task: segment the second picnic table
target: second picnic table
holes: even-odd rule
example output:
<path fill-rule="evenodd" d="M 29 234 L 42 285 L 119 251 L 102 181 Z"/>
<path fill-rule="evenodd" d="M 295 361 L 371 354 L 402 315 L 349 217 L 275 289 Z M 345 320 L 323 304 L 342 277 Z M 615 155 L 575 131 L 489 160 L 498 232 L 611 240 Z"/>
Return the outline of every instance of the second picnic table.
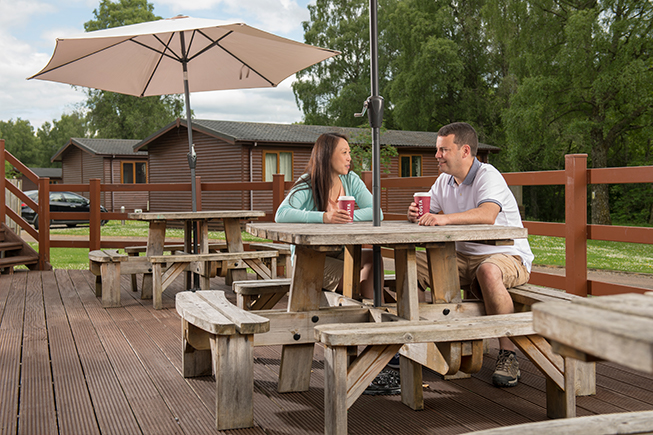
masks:
<path fill-rule="evenodd" d="M 209 222 L 219 220 L 223 222 L 225 234 L 227 252 L 235 254 L 233 259 L 237 260 L 244 250 L 241 232 L 241 221 L 255 219 L 266 216 L 264 211 L 246 210 L 223 211 L 173 212 L 164 212 L 130 213 L 128 218 L 148 222 L 149 226 L 146 256 L 152 260 L 153 267 L 165 261 L 159 257 L 163 255 L 166 229 L 168 222 L 175 221 L 183 223 L 184 232 L 184 253 L 192 255 L 202 254 L 208 261 L 209 247 Z M 142 297 L 155 297 L 154 308 L 160 308 L 162 302 L 155 299 L 162 296 L 155 291 L 153 293 L 153 273 L 146 273 L 143 278 Z M 238 268 L 231 271 L 226 280 L 230 281 L 246 279 L 246 268 Z M 198 228 L 198 253 L 193 253 L 192 230 L 196 224 Z M 201 273 L 200 288 L 209 289 L 209 273 Z M 178 270 L 171 272 L 170 276 L 177 275 L 187 268 L 188 262 L 180 261 Z M 190 289 L 194 286 L 189 275 L 186 281 L 186 287 Z"/>

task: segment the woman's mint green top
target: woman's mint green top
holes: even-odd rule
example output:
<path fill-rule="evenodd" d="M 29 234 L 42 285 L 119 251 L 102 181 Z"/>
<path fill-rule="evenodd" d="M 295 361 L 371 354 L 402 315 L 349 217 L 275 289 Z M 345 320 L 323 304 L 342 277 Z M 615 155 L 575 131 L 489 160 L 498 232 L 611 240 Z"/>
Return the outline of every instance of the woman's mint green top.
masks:
<path fill-rule="evenodd" d="M 302 183 L 299 188 L 296 186 L 291 190 L 277 210 L 275 218 L 275 222 L 286 223 L 323 223 L 323 218 L 324 212 L 318 211 L 313 198 L 312 190 Z M 353 196 L 358 207 L 354 212 L 354 221 L 373 221 L 373 198 L 366 186 L 356 173 L 351 172 L 346 175 L 339 175 L 346 195 Z M 301 178 L 308 177 L 305 173 Z M 382 221 L 383 217 L 382 211 L 380 214 Z"/>

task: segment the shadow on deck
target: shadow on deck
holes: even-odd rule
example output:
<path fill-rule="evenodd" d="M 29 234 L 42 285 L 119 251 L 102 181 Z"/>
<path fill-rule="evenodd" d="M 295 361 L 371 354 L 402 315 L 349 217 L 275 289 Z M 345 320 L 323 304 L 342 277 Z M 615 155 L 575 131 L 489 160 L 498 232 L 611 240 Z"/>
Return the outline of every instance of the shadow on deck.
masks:
<path fill-rule="evenodd" d="M 127 275 L 122 277 L 122 308 L 103 309 L 93 290 L 94 276 L 85 270 L 56 270 L 48 272 L 21 271 L 0 277 L 0 433 L 50 434 L 137 433 L 168 434 L 201 434 L 220 433 L 214 428 L 215 384 L 213 377 L 185 379 L 181 376 L 181 326 L 174 305 L 175 294 L 182 289 L 182 276 L 165 291 L 162 310 L 153 310 L 151 301 L 140 301 L 140 293 L 131 293 Z M 516 388 L 498 389 L 489 383 L 498 351 L 493 347 L 484 360 L 483 369 L 470 379 L 448 381 L 428 370 L 424 371 L 425 411 L 413 411 L 401 404 L 399 396 L 361 396 L 349 411 L 349 430 L 351 434 L 455 434 L 546 419 L 545 379 L 524 357 L 520 358 L 522 379 Z M 244 434 L 323 434 L 323 355 L 321 346 L 315 346 L 310 392 L 278 394 L 276 390 L 281 347 L 259 347 L 255 349 L 254 428 L 224 432 Z M 619 412 L 653 410 L 653 376 L 608 363 L 599 363 L 597 367 L 597 395 L 578 398 L 578 416 Z M 221 278 L 214 278 L 211 288 L 224 290 L 234 303 L 235 296 Z"/>

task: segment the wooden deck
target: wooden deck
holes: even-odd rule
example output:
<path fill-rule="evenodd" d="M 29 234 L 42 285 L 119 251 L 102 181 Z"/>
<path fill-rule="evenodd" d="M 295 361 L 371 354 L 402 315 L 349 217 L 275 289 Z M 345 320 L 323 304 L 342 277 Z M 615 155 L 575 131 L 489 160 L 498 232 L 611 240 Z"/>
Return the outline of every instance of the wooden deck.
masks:
<path fill-rule="evenodd" d="M 103 309 L 92 289 L 94 277 L 89 271 L 57 270 L 50 272 L 18 272 L 0 277 L 0 434 L 208 434 L 214 433 L 214 402 L 215 384 L 212 377 L 185 379 L 181 376 L 180 320 L 174 308 L 174 295 L 183 288 L 181 278 L 165 291 L 162 310 L 153 310 L 151 301 L 140 301 L 139 294 L 130 292 L 128 277 L 122 276 L 122 308 Z M 466 380 L 444 381 L 440 376 L 425 369 L 425 411 L 415 412 L 402 405 L 398 396 L 362 396 L 349 411 L 350 434 L 455 434 L 546 419 L 544 378 L 524 357 L 520 358 L 522 377 L 518 387 L 507 389 L 496 389 L 489 382 L 498 350 L 490 349 L 481 372 Z M 310 392 L 279 394 L 276 390 L 281 347 L 255 348 L 254 428 L 225 432 L 243 434 L 323 434 L 323 368 L 322 347 L 316 346 Z M 578 416 L 629 411 L 653 410 L 653 377 L 609 363 L 597 364 L 597 396 L 578 398 Z M 226 290 L 232 301 L 236 298 L 220 277 L 212 280 L 212 288 Z"/>

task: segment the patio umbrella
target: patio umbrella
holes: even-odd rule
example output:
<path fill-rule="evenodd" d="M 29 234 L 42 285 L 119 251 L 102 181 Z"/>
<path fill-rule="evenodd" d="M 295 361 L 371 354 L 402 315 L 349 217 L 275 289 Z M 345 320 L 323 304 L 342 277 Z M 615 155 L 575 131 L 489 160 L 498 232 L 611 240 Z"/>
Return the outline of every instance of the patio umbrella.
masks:
<path fill-rule="evenodd" d="M 340 53 L 335 51 L 308 45 L 274 35 L 243 24 L 179 16 L 174 18 L 95 31 L 57 40 L 54 53 L 47 66 L 29 79 L 35 78 L 142 97 L 149 96 L 184 93 L 188 131 L 189 150 L 188 157 L 191 174 L 192 196 L 192 211 L 196 211 L 195 175 L 196 157 L 193 144 L 189 92 L 267 87 L 274 87 L 294 73 Z"/>

